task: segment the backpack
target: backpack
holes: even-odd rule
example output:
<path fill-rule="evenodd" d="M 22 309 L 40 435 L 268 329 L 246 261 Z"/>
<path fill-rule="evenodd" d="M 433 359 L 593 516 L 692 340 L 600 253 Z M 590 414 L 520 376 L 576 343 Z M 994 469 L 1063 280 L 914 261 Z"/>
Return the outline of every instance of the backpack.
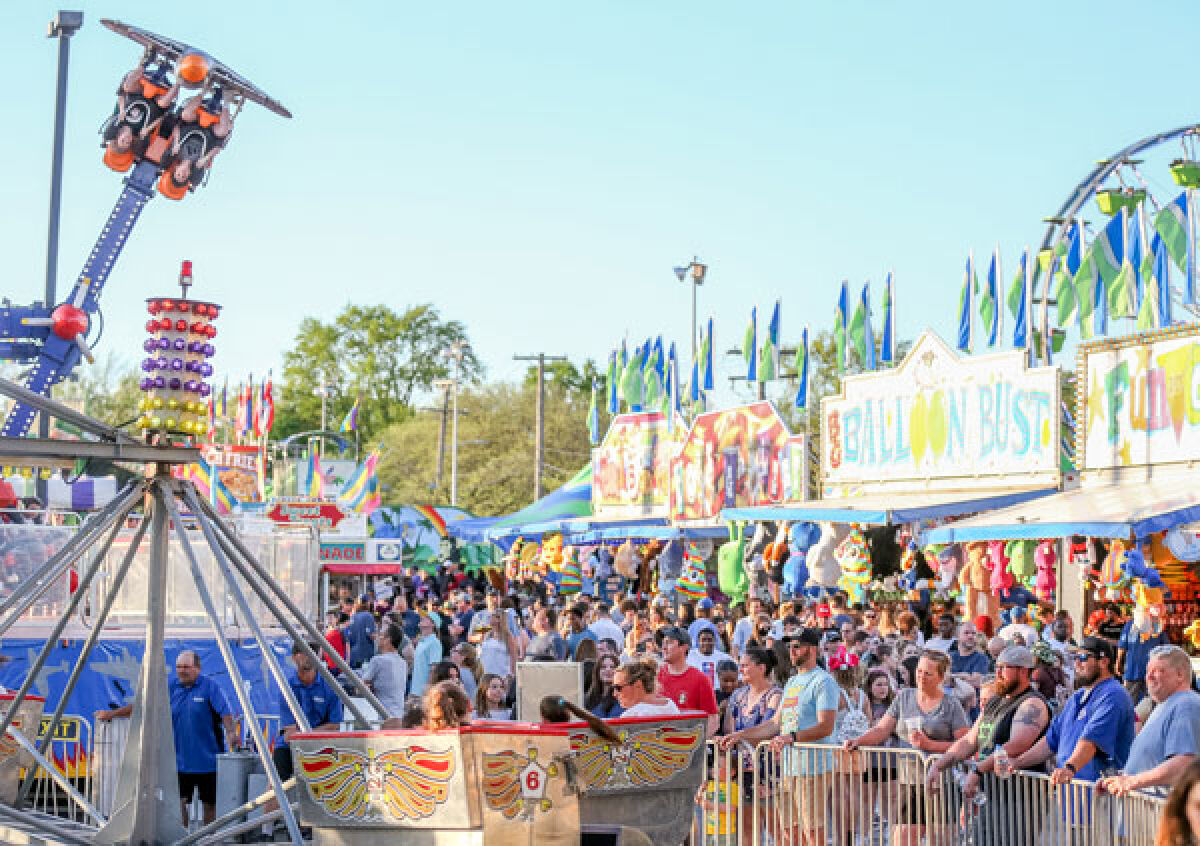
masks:
<path fill-rule="evenodd" d="M 840 745 L 851 739 L 857 739 L 867 732 L 871 728 L 870 718 L 864 709 L 865 693 L 859 689 L 857 702 L 851 703 L 844 690 L 838 694 L 846 703 L 848 707 L 841 717 L 835 730 L 834 741 Z"/>

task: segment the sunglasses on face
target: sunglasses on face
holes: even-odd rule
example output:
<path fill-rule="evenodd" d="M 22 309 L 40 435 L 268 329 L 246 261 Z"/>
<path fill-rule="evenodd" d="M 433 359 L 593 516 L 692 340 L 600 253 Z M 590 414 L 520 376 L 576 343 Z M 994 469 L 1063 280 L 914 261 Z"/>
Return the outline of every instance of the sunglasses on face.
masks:
<path fill-rule="evenodd" d="M 1092 653 L 1086 652 L 1077 652 L 1072 655 L 1073 661 L 1078 664 L 1085 663 L 1090 659 L 1099 657 Z"/>

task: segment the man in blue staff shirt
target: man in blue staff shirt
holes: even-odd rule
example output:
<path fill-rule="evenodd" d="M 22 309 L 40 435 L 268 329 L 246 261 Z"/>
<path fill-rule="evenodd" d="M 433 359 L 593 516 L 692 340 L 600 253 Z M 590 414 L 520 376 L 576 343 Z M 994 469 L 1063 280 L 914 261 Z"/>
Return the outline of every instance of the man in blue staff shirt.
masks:
<path fill-rule="evenodd" d="M 297 643 L 292 649 L 292 660 L 296 669 L 296 677 L 289 680 L 289 686 L 313 731 L 337 731 L 343 718 L 342 701 L 319 674 L 311 659 Z M 277 739 L 272 757 L 281 782 L 290 778 L 294 773 L 294 765 L 289 743 L 290 738 L 300 730 L 285 698 L 281 694 L 279 706 L 280 735 Z M 276 800 L 271 798 L 264 806 L 264 814 L 279 808 Z M 315 654 L 317 647 L 310 644 L 311 648 Z"/>
<path fill-rule="evenodd" d="M 168 684 L 176 751 L 179 791 L 184 824 L 187 825 L 187 806 L 194 792 L 198 792 L 203 806 L 204 822 L 212 822 L 215 817 L 217 754 L 223 751 L 227 742 L 230 749 L 237 748 L 237 732 L 233 713 L 222 690 L 212 679 L 201 675 L 201 662 L 194 651 L 186 650 L 179 653 L 175 661 L 176 678 Z"/>
<path fill-rule="evenodd" d="M 176 677 L 168 683 L 183 825 L 188 825 L 188 805 L 197 791 L 202 802 L 205 823 L 211 822 L 215 817 L 217 754 L 227 748 L 232 751 L 238 745 L 238 729 L 226 696 L 212 679 L 202 676 L 200 660 L 194 651 L 184 650 L 177 655 L 175 663 Z M 131 717 L 134 704 L 128 703 L 115 709 L 97 711 L 94 717 L 100 721 Z"/>
<path fill-rule="evenodd" d="M 1085 637 L 1079 650 L 1072 653 L 1077 689 L 1051 723 L 1046 735 L 1013 762 L 1017 769 L 1027 768 L 1054 756 L 1053 784 L 1060 785 L 1076 779 L 1094 782 L 1107 773 L 1121 769 L 1125 766 L 1134 737 L 1134 710 L 1129 695 L 1113 674 L 1116 656 L 1112 642 L 1096 637 Z"/>

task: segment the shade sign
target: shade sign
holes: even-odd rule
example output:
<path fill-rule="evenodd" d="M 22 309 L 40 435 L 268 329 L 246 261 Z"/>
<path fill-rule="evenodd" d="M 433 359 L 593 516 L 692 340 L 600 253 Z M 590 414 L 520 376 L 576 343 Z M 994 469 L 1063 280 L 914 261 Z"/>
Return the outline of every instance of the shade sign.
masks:
<path fill-rule="evenodd" d="M 838 495 L 851 490 L 910 490 L 988 488 L 1058 482 L 1060 463 L 1058 371 L 1055 367 L 1027 368 L 1022 350 L 962 358 L 933 333 L 926 330 L 897 369 L 845 377 L 842 395 L 821 400 L 821 440 L 823 487 L 826 495 Z"/>
<path fill-rule="evenodd" d="M 669 502 L 670 465 L 686 433 L 686 423 L 678 416 L 672 431 L 668 431 L 666 416 L 660 412 L 623 414 L 615 417 L 603 441 L 594 453 L 592 494 L 593 512 L 598 518 L 615 518 L 665 516 Z"/>
<path fill-rule="evenodd" d="M 722 508 L 782 503 L 785 493 L 785 457 L 788 451 L 790 435 L 783 420 L 770 402 L 758 402 L 750 405 L 702 414 L 694 420 L 672 469 L 671 518 L 685 520 L 706 520 L 718 517 Z"/>
<path fill-rule="evenodd" d="M 1079 433 L 1077 458 L 1082 472 L 1183 463 L 1200 460 L 1200 327 L 1188 326 L 1091 343 L 1080 347 L 1079 396 L 1077 415 Z"/>

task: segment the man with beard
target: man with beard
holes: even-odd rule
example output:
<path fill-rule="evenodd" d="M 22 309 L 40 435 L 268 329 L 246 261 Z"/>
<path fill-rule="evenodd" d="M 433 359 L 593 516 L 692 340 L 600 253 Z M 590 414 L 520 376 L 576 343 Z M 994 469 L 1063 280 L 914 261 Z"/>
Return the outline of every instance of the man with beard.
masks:
<path fill-rule="evenodd" d="M 1025 829 L 1034 822 L 1020 796 L 1011 789 L 1000 791 L 996 779 L 996 754 L 1002 750 L 1010 763 L 1025 754 L 1041 738 L 1050 722 L 1050 711 L 1044 699 L 1030 686 L 1035 660 L 1031 650 L 1023 646 L 1012 644 L 999 653 L 996 663 L 995 696 L 988 701 L 979 717 L 969 731 L 931 763 L 926 781 L 934 791 L 941 787 L 941 774 L 958 762 L 968 762 L 970 772 L 963 784 L 963 797 L 969 804 L 983 783 L 989 797 L 978 823 L 981 832 L 988 832 L 994 843 L 1031 843 L 1034 832 Z M 999 776 L 1008 776 L 1008 767 L 1003 767 Z"/>
<path fill-rule="evenodd" d="M 1051 776 L 1052 783 L 1059 785 L 1078 779 L 1095 782 L 1105 770 L 1124 768 L 1134 736 L 1134 719 L 1133 704 L 1127 692 L 1114 677 L 1115 650 L 1109 641 L 1096 637 L 1085 637 L 1079 650 L 1073 653 L 1077 688 L 1060 713 L 1054 718 L 1046 735 L 1024 754 L 1013 760 L 1013 766 L 1019 769 L 1034 766 L 1054 755 L 1055 767 Z"/>

